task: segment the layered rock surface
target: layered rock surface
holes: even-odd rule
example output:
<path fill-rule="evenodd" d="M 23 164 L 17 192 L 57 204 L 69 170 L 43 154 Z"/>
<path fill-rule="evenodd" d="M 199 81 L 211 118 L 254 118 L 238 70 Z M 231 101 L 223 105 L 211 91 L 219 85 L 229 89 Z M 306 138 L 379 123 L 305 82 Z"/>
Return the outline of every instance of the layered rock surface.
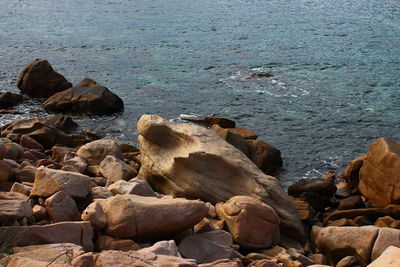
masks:
<path fill-rule="evenodd" d="M 301 241 L 304 237 L 304 232 L 295 210 L 279 182 L 274 177 L 266 175 L 249 159 L 241 152 L 220 138 L 214 131 L 198 126 L 186 124 L 175 125 L 158 116 L 152 115 L 143 115 L 136 126 L 140 135 L 138 139 L 140 144 L 142 165 L 139 175 L 147 179 L 153 188 L 162 193 L 191 198 L 197 198 L 214 203 L 223 202 L 234 196 L 239 195 L 251 196 L 260 199 L 272 207 L 279 216 L 281 223 L 281 230 Z"/>

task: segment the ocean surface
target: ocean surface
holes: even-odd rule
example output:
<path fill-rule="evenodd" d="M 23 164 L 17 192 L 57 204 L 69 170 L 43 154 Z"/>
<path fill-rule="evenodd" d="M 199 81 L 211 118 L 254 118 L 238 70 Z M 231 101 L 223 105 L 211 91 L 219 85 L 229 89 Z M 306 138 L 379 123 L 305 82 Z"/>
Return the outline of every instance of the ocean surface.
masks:
<path fill-rule="evenodd" d="M 239 126 L 253 129 L 264 140 L 281 150 L 286 172 L 279 177 L 285 185 L 303 177 L 317 177 L 327 170 L 341 170 L 349 160 L 366 152 L 370 143 L 381 136 L 400 141 L 400 4 L 399 0 L 219 0 L 130 0 L 103 1 L 97 0 L 0 0 L 0 90 L 17 92 L 16 78 L 27 62 L 39 58 L 48 59 L 54 68 L 75 84 L 87 76 L 106 86 L 121 97 L 125 104 L 125 112 L 119 115 L 87 118 L 75 116 L 76 121 L 85 128 L 128 143 L 136 143 L 135 123 L 142 113 L 153 113 L 177 122 L 180 114 L 215 115 L 225 116 L 235 120 Z M 28 99 L 17 108 L 19 114 L 1 114 L 0 124 L 13 119 L 47 115 L 40 107 L 40 101 Z M 260 72 L 270 72 L 275 77 L 267 78 L 245 79 L 246 75 Z"/>

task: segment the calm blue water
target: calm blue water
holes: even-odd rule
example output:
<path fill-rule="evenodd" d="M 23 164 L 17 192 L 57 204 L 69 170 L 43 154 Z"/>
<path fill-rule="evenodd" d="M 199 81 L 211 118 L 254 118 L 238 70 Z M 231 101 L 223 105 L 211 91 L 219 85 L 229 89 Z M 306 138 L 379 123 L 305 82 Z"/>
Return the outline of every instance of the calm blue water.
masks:
<path fill-rule="evenodd" d="M 116 117 L 104 117 L 78 121 L 86 127 L 126 142 L 134 142 L 136 120 L 142 113 L 155 113 L 170 119 L 177 119 L 180 114 L 221 115 L 235 119 L 239 126 L 248 127 L 259 133 L 261 138 L 281 149 L 287 173 L 280 177 L 285 184 L 300 177 L 314 177 L 325 170 L 342 168 L 348 160 L 364 153 L 371 142 L 381 136 L 400 141 L 400 87 L 400 0 L 281 0 L 255 1 L 205 0 L 197 1 L 175 0 L 134 0 L 130 1 L 70 0 L 0 0 L 0 90 L 18 91 L 15 85 L 16 77 L 27 62 L 37 58 L 47 58 L 56 69 L 75 84 L 87 76 L 100 82 L 122 97 L 125 103 L 125 113 Z M 25 113 L 21 115 L 2 115 L 1 123 L 19 117 L 45 115 L 34 100 L 19 107 Z M 260 71 L 272 73 L 276 77 L 248 80 L 242 79 L 245 75 Z"/>

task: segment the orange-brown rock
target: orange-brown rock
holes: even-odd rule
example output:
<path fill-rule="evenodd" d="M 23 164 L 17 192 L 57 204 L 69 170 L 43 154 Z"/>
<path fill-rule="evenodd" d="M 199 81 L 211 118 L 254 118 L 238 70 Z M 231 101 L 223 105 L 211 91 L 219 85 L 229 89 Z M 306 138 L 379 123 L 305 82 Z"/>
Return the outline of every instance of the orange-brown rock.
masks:
<path fill-rule="evenodd" d="M 185 124 L 173 124 L 156 115 L 143 115 L 137 125 L 139 135 L 138 139 L 141 147 L 141 160 L 142 164 L 139 175 L 145 178 L 156 191 L 166 194 L 191 198 L 199 198 L 205 201 L 213 203 L 224 202 L 236 195 L 245 195 L 258 198 L 272 207 L 280 218 L 281 224 L 281 230 L 300 240 L 304 239 L 304 232 L 295 210 L 279 182 L 273 177 L 266 175 L 249 159 L 241 152 L 223 140 L 212 130 L 200 126 Z"/>
<path fill-rule="evenodd" d="M 130 250 L 136 251 L 141 249 L 141 247 L 132 240 L 130 239 L 115 239 L 112 237 L 104 235 L 99 238 L 98 239 L 95 246 L 97 252 L 98 251 L 109 250 L 128 251 L 132 251 Z"/>
<path fill-rule="evenodd" d="M 131 238 L 135 237 L 152 238 L 163 236 L 178 232 L 193 226 L 202 220 L 207 213 L 208 209 L 205 203 L 196 200 L 176 199 L 160 199 L 153 197 L 145 197 L 134 195 L 129 195 L 119 195 L 98 201 L 102 208 L 107 220 L 107 225 L 105 231 L 108 235 L 118 238 Z"/>
<path fill-rule="evenodd" d="M 138 250 L 138 252 L 145 253 L 153 253 L 159 255 L 165 255 L 170 256 L 181 257 L 180 252 L 179 254 L 178 248 L 174 240 L 163 240 L 165 241 L 160 241 L 149 247 Z"/>
<path fill-rule="evenodd" d="M 0 160 L 0 182 L 5 181 L 7 181 L 11 176 L 14 172 L 12 168 L 5 162 L 2 160 Z"/>
<path fill-rule="evenodd" d="M 98 202 L 93 202 L 82 212 L 81 219 L 84 221 L 90 221 L 93 227 L 99 230 L 100 230 L 104 229 L 107 224 L 107 219 L 101 206 Z"/>
<path fill-rule="evenodd" d="M 15 220 L 20 219 L 25 217 L 29 217 L 33 214 L 32 209 L 27 200 L 26 196 L 19 193 L 1 192 L 0 197 L 0 223 L 2 223 L 11 220 Z"/>
<path fill-rule="evenodd" d="M 101 115 L 110 114 L 123 111 L 124 107 L 122 99 L 105 87 L 91 79 L 86 78 L 75 86 L 61 92 L 56 93 L 47 99 L 42 105 L 42 106 L 46 111 L 66 113 L 75 113 L 84 114 Z"/>
<path fill-rule="evenodd" d="M 357 191 L 358 186 L 359 182 L 359 173 L 362 166 L 365 155 L 364 155 L 352 160 L 345 170 L 341 175 L 341 178 L 345 180 L 347 183 L 349 187 L 353 192 Z"/>
<path fill-rule="evenodd" d="M 241 135 L 234 133 L 231 131 L 227 129 L 223 128 L 218 125 L 214 125 L 210 128 L 212 129 L 223 139 L 230 144 L 241 151 L 242 152 L 247 156 L 249 156 L 249 147 L 246 141 Z"/>
<path fill-rule="evenodd" d="M 75 202 L 69 195 L 62 191 L 59 191 L 50 197 L 46 199 L 45 204 L 46 209 L 49 216 L 53 222 L 70 221 L 74 221 L 79 220 L 80 215 Z"/>
<path fill-rule="evenodd" d="M 17 81 L 17 85 L 20 90 L 26 94 L 33 97 L 43 98 L 48 97 L 56 93 L 67 89 L 73 86 L 72 84 L 66 80 L 64 76 L 55 71 L 47 60 L 37 59 L 29 63 L 20 74 Z"/>
<path fill-rule="evenodd" d="M 68 172 L 60 170 L 56 170 L 48 168 L 40 167 L 36 170 L 35 181 L 31 192 L 31 196 L 48 197 L 59 191 L 63 191 L 73 198 L 83 199 L 87 196 L 91 189 L 92 185 L 89 177 L 88 176 L 73 172 Z"/>
<path fill-rule="evenodd" d="M 1 139 L 0 142 L 0 160 L 4 159 L 7 153 L 7 149 L 5 145 Z"/>
<path fill-rule="evenodd" d="M 233 237 L 233 240 L 243 248 L 268 248 L 278 243 L 280 235 L 279 228 L 279 218 L 271 207 L 260 200 L 247 196 L 237 196 L 233 197 L 223 204 L 216 204 L 216 210 L 219 218 L 225 221 L 229 230 Z"/>
<path fill-rule="evenodd" d="M 156 196 L 155 193 L 146 180 L 137 177 L 128 181 L 120 180 L 110 185 L 107 189 L 111 191 L 114 195 L 119 194 L 131 194 L 143 196 Z"/>
<path fill-rule="evenodd" d="M 245 139 L 248 140 L 248 139 L 255 140 L 257 139 L 258 135 L 249 129 L 245 128 L 226 128 L 233 133 L 237 134 L 241 136 Z"/>
<path fill-rule="evenodd" d="M 123 157 L 119 144 L 116 141 L 108 139 L 100 139 L 102 140 L 97 140 L 86 144 L 79 148 L 79 149 L 76 153 L 76 155 L 86 160 L 89 165 L 99 165 L 104 159 L 107 155 L 111 155 L 121 160 Z"/>
<path fill-rule="evenodd" d="M 100 164 L 100 171 L 103 176 L 109 180 L 113 182 L 115 182 L 121 180 L 129 180 L 133 178 L 137 175 L 137 170 L 124 162 L 121 160 L 111 155 L 107 155 Z"/>
<path fill-rule="evenodd" d="M 395 267 L 400 266 L 400 247 L 390 246 L 376 259 L 370 264 L 366 267 Z"/>
<path fill-rule="evenodd" d="M 249 151 L 249 157 L 264 173 L 272 174 L 282 167 L 283 164 L 280 150 L 272 146 L 261 140 L 247 140 Z"/>

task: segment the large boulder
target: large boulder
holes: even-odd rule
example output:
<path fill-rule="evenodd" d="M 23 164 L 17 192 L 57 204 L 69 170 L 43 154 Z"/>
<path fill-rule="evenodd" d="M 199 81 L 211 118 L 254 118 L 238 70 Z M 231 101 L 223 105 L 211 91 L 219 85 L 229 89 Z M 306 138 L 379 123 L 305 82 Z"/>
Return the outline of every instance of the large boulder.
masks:
<path fill-rule="evenodd" d="M 282 167 L 283 163 L 280 150 L 276 148 L 261 140 L 247 140 L 249 152 L 249 157 L 264 173 L 272 174 Z"/>
<path fill-rule="evenodd" d="M 10 92 L 0 92 L 0 108 L 6 108 L 14 106 L 18 104 L 22 101 L 23 97 L 21 95 L 12 93 Z"/>
<path fill-rule="evenodd" d="M 359 181 L 358 188 L 362 195 L 373 202 L 378 207 L 384 207 L 390 204 L 400 204 L 400 143 L 383 138 L 376 141 L 370 146 L 359 173 Z"/>
<path fill-rule="evenodd" d="M 218 216 L 221 220 L 225 220 L 227 226 L 233 237 L 234 241 L 244 248 L 267 248 L 272 246 L 279 242 L 280 235 L 279 228 L 279 218 L 271 207 L 260 200 L 252 197 L 244 196 L 234 196 L 225 203 L 216 205 L 216 209 Z"/>
<path fill-rule="evenodd" d="M 79 149 L 76 153 L 76 155 L 86 160 L 89 165 L 98 165 L 104 160 L 106 156 L 111 155 L 118 159 L 122 159 L 123 157 L 120 146 L 116 141 L 108 139 L 100 139 L 102 140 L 97 140 L 86 144 L 79 148 Z"/>
<path fill-rule="evenodd" d="M 123 111 L 124 105 L 122 100 L 108 89 L 100 84 L 90 79 L 85 79 L 75 86 L 67 90 L 55 94 L 43 103 L 42 106 L 45 110 L 54 112 L 71 113 L 77 113 L 97 115 L 104 115 Z"/>
<path fill-rule="evenodd" d="M 145 178 L 156 191 L 166 194 L 190 198 L 198 198 L 204 201 L 213 203 L 224 202 L 236 195 L 245 195 L 258 198 L 272 207 L 280 218 L 282 232 L 288 233 L 297 240 L 303 240 L 304 232 L 296 211 L 282 187 L 277 179 L 264 173 L 244 154 L 223 140 L 212 130 L 199 126 L 187 124 L 174 124 L 156 115 L 143 115 L 139 120 L 137 127 L 139 134 L 138 138 L 141 149 L 141 160 L 142 164 L 139 175 Z"/>
<path fill-rule="evenodd" d="M 176 199 L 160 199 L 153 197 L 145 197 L 134 195 L 118 195 L 105 199 L 98 200 L 106 217 L 107 225 L 105 230 L 108 235 L 118 238 L 131 238 L 135 237 L 152 238 L 173 234 L 177 232 L 191 227 L 200 222 L 207 213 L 208 209 L 205 203 L 196 200 Z M 97 216 L 103 216 L 99 212 Z"/>
<path fill-rule="evenodd" d="M 82 246 L 85 251 L 93 251 L 93 241 L 92 243 L 93 233 L 90 222 L 61 222 L 59 223 L 44 225 L 0 227 L 0 231 L 2 234 L 2 240 L 8 240 L 15 246 L 28 246 L 33 244 L 37 244 L 72 243 Z"/>
<path fill-rule="evenodd" d="M 366 267 L 396 267 L 400 266 L 400 247 L 390 246 L 375 260 L 370 264 Z"/>
<path fill-rule="evenodd" d="M 79 220 L 80 215 L 75 202 L 69 195 L 62 191 L 59 191 L 50 197 L 46 199 L 45 204 L 49 217 L 51 218 L 53 222 L 72 221 Z"/>
<path fill-rule="evenodd" d="M 37 59 L 28 64 L 20 74 L 17 81 L 17 85 L 20 90 L 26 94 L 33 97 L 44 98 L 48 97 L 56 93 L 67 89 L 73 86 L 72 84 L 66 80 L 64 76 L 55 71 L 47 60 Z"/>
<path fill-rule="evenodd" d="M 31 192 L 31 196 L 44 197 L 48 197 L 58 192 L 59 191 L 63 191 L 73 198 L 80 199 L 86 198 L 86 197 L 91 190 L 92 186 L 90 178 L 88 176 L 74 172 L 70 172 L 59 170 L 50 169 L 50 168 L 39 167 L 36 171 L 35 179 L 33 187 Z"/>

